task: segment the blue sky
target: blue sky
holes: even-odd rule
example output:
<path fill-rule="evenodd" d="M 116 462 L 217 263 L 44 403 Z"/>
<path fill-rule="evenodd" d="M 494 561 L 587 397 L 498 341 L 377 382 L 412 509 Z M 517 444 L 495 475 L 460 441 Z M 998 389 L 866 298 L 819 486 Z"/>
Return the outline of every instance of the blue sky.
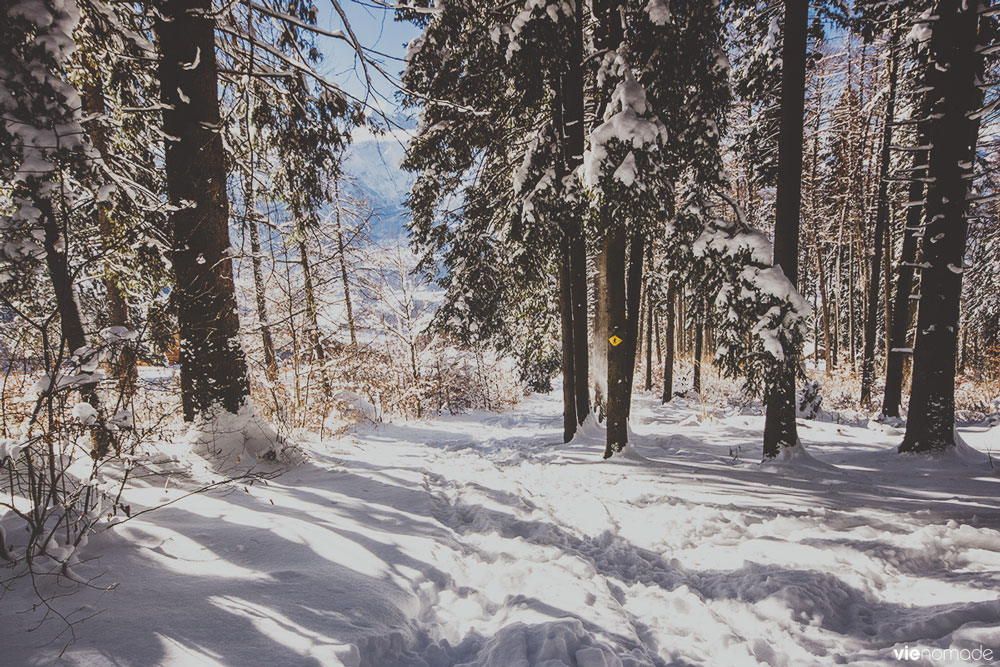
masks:
<path fill-rule="evenodd" d="M 396 77 L 404 65 L 401 60 L 405 52 L 406 44 L 419 34 L 419 30 L 411 24 L 393 21 L 393 11 L 368 2 L 361 2 L 354 0 L 341 0 L 341 5 L 358 39 L 364 47 L 382 53 L 385 57 L 372 53 L 372 57 L 379 60 L 383 69 Z M 349 93 L 358 97 L 365 97 L 366 87 L 358 58 L 349 45 L 341 41 L 320 36 L 319 45 L 324 54 L 324 61 L 320 70 L 328 79 L 337 83 Z M 382 107 L 389 113 L 397 108 L 396 87 L 373 68 L 369 68 L 375 95 L 379 102 L 369 101 Z M 343 23 L 335 11 L 330 0 L 316 0 L 319 11 L 319 26 L 328 30 L 343 30 Z"/>

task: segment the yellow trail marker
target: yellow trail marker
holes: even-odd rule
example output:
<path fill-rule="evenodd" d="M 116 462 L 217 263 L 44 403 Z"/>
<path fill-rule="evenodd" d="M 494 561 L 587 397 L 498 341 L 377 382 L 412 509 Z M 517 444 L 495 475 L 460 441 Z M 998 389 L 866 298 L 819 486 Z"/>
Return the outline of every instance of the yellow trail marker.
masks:
<path fill-rule="evenodd" d="M 612 335 L 609 340 L 612 346 L 616 346 L 623 342 L 623 339 L 622 339 L 616 335 Z"/>

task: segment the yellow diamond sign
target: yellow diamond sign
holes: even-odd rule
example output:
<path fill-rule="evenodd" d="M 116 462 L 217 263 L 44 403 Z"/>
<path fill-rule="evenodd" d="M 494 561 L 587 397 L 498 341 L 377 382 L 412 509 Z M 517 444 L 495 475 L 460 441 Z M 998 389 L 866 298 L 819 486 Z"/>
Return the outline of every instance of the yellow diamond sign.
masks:
<path fill-rule="evenodd" d="M 609 340 L 612 346 L 618 346 L 622 341 L 623 343 L 623 339 L 622 339 L 616 335 L 612 335 Z"/>

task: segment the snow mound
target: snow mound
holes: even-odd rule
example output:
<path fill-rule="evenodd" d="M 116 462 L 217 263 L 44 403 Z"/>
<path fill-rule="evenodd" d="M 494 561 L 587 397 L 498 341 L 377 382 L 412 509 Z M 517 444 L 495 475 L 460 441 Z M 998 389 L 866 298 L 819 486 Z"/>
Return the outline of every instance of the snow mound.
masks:
<path fill-rule="evenodd" d="M 640 664 L 628 659 L 624 663 L 607 647 L 593 640 L 587 632 L 579 619 L 572 618 L 532 625 L 519 622 L 513 623 L 502 628 L 496 634 L 481 642 L 471 659 L 460 663 L 455 667 L 638 667 Z M 428 664 L 433 667 L 456 664 L 447 659 L 446 641 L 443 650 L 439 645 L 428 651 L 429 655 L 439 654 L 444 660 L 430 660 Z"/>
<path fill-rule="evenodd" d="M 263 461 L 297 464 L 303 461 L 301 452 L 277 433 L 257 412 L 252 402 L 247 400 L 236 414 L 218 408 L 190 425 L 184 438 L 191 451 L 204 458 L 220 469 Z"/>

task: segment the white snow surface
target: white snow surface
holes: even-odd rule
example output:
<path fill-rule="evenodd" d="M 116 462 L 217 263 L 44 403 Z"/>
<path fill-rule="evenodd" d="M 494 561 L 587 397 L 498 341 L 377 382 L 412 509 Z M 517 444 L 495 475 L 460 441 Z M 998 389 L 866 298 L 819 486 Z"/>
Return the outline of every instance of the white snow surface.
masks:
<path fill-rule="evenodd" d="M 94 585 L 52 601 L 75 625 L 76 642 L 57 618 L 43 619 L 27 579 L 4 594 L 3 665 L 340 665 L 352 667 L 610 667 L 684 665 L 741 665 L 897 664 L 894 650 L 1000 650 L 1000 481 L 983 452 L 1000 444 L 998 428 L 970 427 L 960 430 L 969 447 L 952 455 L 925 457 L 896 455 L 899 433 L 834 423 L 799 420 L 804 451 L 775 463 L 760 465 L 762 417 L 719 411 L 681 399 L 662 407 L 650 394 L 636 397 L 629 455 L 601 461 L 603 429 L 591 420 L 571 444 L 561 443 L 560 393 L 527 398 L 514 412 L 480 413 L 398 424 L 369 425 L 333 441 L 301 444 L 309 459 L 268 482 L 185 495 L 204 482 L 195 470 L 163 480 L 169 465 L 151 466 L 124 494 L 133 510 L 172 503 L 93 536 L 73 573 Z M 61 594 L 75 590 L 66 579 L 37 579 L 42 593 Z"/>

